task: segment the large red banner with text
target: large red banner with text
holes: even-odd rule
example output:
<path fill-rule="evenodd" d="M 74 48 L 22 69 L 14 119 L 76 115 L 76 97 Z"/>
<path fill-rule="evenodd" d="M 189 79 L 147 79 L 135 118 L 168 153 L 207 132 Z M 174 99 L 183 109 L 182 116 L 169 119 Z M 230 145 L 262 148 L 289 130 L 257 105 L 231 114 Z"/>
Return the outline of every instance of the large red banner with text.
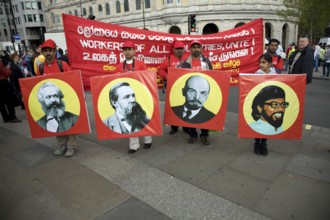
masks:
<path fill-rule="evenodd" d="M 104 23 L 98 21 L 90 20 L 71 15 L 63 14 L 64 29 L 65 33 L 67 46 L 71 67 L 75 69 L 81 69 L 85 89 L 90 89 L 89 77 L 110 74 L 114 73 L 117 64 L 123 61 L 124 57 L 120 48 L 123 43 L 128 40 L 133 41 L 137 49 L 136 55 L 136 59 L 144 61 L 147 65 L 149 70 L 155 70 L 171 52 L 173 41 L 182 41 L 185 45 L 185 53 L 190 54 L 189 45 L 192 40 L 200 40 L 203 45 L 203 54 L 209 58 L 213 65 L 213 69 L 231 73 L 231 84 L 238 84 L 238 76 L 240 72 L 253 73 L 258 69 L 258 58 L 263 52 L 263 19 L 258 19 L 233 29 L 218 33 L 206 35 L 181 35 L 164 33 Z"/>

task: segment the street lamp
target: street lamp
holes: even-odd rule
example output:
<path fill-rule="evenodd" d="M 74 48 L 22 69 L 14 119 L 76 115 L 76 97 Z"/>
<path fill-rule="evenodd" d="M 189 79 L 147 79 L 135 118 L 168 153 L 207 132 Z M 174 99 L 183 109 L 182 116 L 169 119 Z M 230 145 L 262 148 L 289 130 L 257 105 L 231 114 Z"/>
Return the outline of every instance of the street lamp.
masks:
<path fill-rule="evenodd" d="M 146 30 L 145 23 L 145 11 L 144 13 L 145 4 L 144 0 L 141 1 L 142 6 L 143 18 L 143 29 Z"/>

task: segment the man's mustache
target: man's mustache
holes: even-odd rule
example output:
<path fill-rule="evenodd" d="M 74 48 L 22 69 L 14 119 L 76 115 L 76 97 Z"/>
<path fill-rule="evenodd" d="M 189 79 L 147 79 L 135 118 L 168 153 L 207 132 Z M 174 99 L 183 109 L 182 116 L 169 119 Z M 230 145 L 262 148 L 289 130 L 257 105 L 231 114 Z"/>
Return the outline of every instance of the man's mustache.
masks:
<path fill-rule="evenodd" d="M 201 104 L 199 105 L 203 104 L 198 100 L 190 100 L 189 103 L 196 104 Z"/>
<path fill-rule="evenodd" d="M 62 105 L 60 103 L 54 102 L 52 103 L 48 106 L 49 109 L 53 108 L 62 107 Z"/>

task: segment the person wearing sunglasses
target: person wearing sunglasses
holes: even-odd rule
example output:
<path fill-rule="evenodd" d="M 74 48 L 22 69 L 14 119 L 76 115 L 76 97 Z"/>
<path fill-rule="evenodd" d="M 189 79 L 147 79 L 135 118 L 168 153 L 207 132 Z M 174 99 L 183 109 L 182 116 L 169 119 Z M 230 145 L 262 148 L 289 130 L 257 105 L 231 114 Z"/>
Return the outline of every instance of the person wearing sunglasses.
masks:
<path fill-rule="evenodd" d="M 289 103 L 285 99 L 285 91 L 278 86 L 271 85 L 263 88 L 259 92 L 255 97 L 252 103 L 252 111 L 251 115 L 255 121 L 249 124 L 252 129 L 257 132 L 264 135 L 275 135 L 284 131 L 282 127 L 285 111 L 289 107 Z M 254 151 L 257 154 L 266 155 L 268 154 L 267 143 L 267 139 L 262 138 L 255 142 Z"/>

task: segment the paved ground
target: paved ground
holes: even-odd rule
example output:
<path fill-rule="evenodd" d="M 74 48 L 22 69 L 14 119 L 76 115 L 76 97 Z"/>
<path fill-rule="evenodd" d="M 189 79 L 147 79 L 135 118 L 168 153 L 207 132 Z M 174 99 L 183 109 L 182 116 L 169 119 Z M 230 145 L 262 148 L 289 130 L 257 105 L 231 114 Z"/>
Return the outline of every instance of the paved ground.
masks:
<path fill-rule="evenodd" d="M 253 143 L 252 139 L 237 139 L 237 113 L 227 112 L 225 130 L 219 133 L 214 133 L 210 136 L 211 146 L 204 146 L 199 143 L 192 145 L 187 143 L 187 136 L 182 131 L 172 136 L 168 135 L 169 127 L 163 126 L 163 137 L 154 137 L 152 149 L 141 149 L 131 157 L 127 153 L 128 140 L 124 139 L 101 141 L 97 141 L 90 94 L 85 94 L 89 112 L 92 134 L 78 136 L 78 153 L 73 158 L 55 157 L 52 153 L 56 145 L 55 138 L 31 139 L 24 110 L 17 109 L 17 116 L 23 119 L 23 123 L 18 124 L 0 123 L 0 220 L 34 219 L 47 220 L 101 220 L 112 219 L 117 220 L 214 219 L 273 219 L 326 220 L 330 219 L 330 151 L 330 129 L 312 126 L 310 130 L 304 128 L 302 140 L 269 140 L 270 154 L 266 157 L 254 155 L 252 151 Z M 321 77 L 316 73 L 313 77 Z"/>

